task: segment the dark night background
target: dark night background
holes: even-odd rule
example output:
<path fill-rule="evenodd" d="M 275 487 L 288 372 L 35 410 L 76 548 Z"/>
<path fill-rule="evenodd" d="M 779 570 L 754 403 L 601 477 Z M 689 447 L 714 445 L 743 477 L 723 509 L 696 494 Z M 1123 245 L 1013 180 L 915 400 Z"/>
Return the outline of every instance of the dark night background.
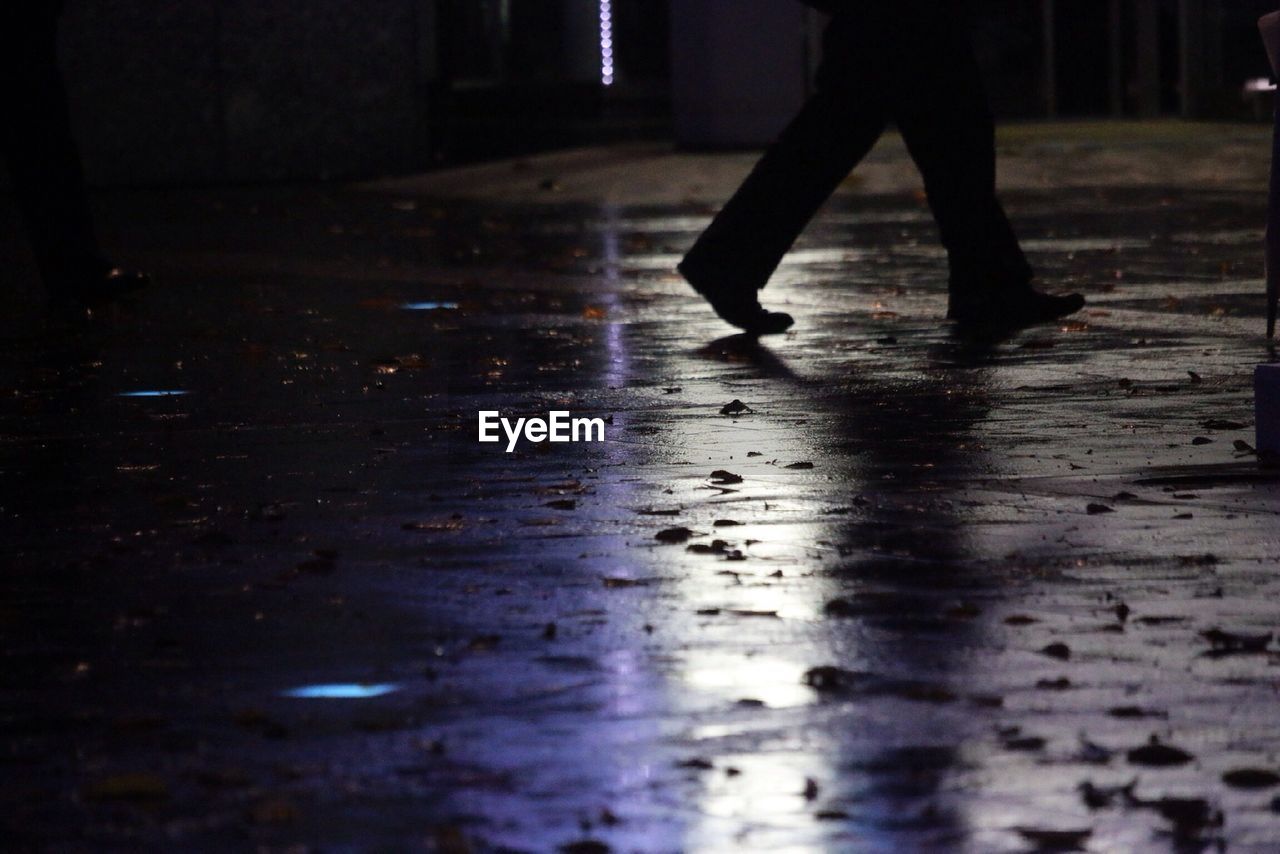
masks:
<path fill-rule="evenodd" d="M 800 71 L 813 60 L 810 36 L 818 17 L 785 0 L 661 3 L 648 0 L 617 0 L 612 4 L 617 68 L 614 86 L 600 87 L 598 9 L 594 0 L 371 0 L 357 5 L 330 0 L 300 3 L 211 0 L 174 4 L 148 0 L 71 2 L 63 24 L 62 55 L 85 158 L 93 180 L 111 184 L 246 181 L 383 175 L 556 147 L 632 139 L 670 139 L 674 125 L 672 93 L 714 86 L 710 72 L 689 65 L 702 54 L 714 54 L 722 79 L 740 78 L 771 59 Z M 1265 59 L 1257 49 L 1256 18 L 1273 4 L 1258 0 L 984 0 L 971 4 L 979 50 L 997 117 L 1006 120 L 1070 117 L 1258 118 L 1262 112 L 1240 93 L 1245 80 L 1268 75 Z M 768 25 L 719 51 L 705 28 L 709 19 L 747 30 L 754 20 Z M 719 144 L 756 144 L 759 132 Z"/>

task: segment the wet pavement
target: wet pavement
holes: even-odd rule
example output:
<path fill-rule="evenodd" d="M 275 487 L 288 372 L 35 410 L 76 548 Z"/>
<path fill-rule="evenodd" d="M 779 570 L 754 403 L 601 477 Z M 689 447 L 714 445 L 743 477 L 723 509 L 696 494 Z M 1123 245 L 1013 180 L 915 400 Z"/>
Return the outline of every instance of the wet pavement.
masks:
<path fill-rule="evenodd" d="M 1083 290 L 1091 306 L 1072 321 L 991 343 L 966 340 L 945 324 L 944 263 L 923 201 L 912 192 L 842 194 L 812 227 L 763 296 L 798 319 L 793 333 L 756 343 L 730 333 L 670 271 L 709 215 L 701 199 L 658 203 L 447 201 L 390 187 L 115 192 L 104 199 L 113 239 L 155 271 L 159 285 L 139 300 L 83 318 L 46 311 L 27 282 L 6 296 L 0 446 L 6 555 L 1 611 L 0 832 L 14 850 L 797 851 L 1273 851 L 1280 839 L 1280 644 L 1280 475 L 1253 455 L 1252 366 L 1274 357 L 1262 335 L 1261 189 L 1129 186 L 1112 175 L 1094 187 L 1012 189 L 1007 202 L 1045 287 Z M 608 420 L 603 444 L 478 444 L 477 411 L 518 417 L 560 410 Z M 534 163 L 517 171 L 556 192 Z"/>

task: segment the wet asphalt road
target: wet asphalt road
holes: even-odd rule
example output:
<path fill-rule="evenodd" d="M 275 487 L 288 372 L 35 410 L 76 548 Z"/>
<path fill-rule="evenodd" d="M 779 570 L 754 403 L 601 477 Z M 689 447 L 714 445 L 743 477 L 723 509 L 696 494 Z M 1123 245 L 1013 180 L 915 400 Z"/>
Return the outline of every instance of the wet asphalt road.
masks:
<path fill-rule="evenodd" d="M 1273 358 L 1262 336 L 1260 192 L 1120 189 L 1012 193 L 1009 206 L 1045 287 L 1083 290 L 1091 305 L 1072 321 L 991 343 L 965 340 L 944 324 L 943 262 L 925 206 L 911 194 L 841 198 L 806 235 L 763 298 L 798 317 L 794 333 L 757 343 L 732 335 L 670 272 L 709 214 L 703 206 L 463 205 L 381 193 L 288 189 L 118 193 L 107 201 L 125 243 L 158 274 L 152 293 L 87 319 L 46 312 L 28 285 L 7 293 L 0 434 L 5 562 L 0 601 L 0 833 L 11 850 L 758 851 L 1273 851 L 1280 839 L 1280 646 L 1267 635 L 1280 628 L 1280 477 L 1253 456 L 1252 365 Z M 503 447 L 476 442 L 477 411 L 528 417 L 556 409 L 610 420 L 604 444 Z"/>

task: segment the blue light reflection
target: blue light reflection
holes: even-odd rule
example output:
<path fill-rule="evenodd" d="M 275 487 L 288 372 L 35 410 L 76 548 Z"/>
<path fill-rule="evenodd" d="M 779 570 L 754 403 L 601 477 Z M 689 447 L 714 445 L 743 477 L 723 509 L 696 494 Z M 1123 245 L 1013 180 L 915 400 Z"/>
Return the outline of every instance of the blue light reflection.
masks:
<path fill-rule="evenodd" d="M 458 308 L 458 302 L 436 301 L 425 301 L 423 302 L 412 302 L 403 304 L 402 309 L 410 311 L 454 310 Z"/>
<path fill-rule="evenodd" d="M 303 686 L 283 692 L 283 696 L 307 699 L 368 699 L 387 695 L 401 690 L 400 686 L 390 683 L 335 683 Z"/>

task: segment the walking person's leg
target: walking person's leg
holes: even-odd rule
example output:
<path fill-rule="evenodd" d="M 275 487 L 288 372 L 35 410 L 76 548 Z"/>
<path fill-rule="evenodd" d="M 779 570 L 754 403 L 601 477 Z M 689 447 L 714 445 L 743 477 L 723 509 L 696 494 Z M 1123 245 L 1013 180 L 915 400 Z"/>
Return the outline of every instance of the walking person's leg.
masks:
<path fill-rule="evenodd" d="M 918 0 L 899 0 L 889 39 L 896 44 L 892 115 L 925 181 L 926 193 L 949 258 L 949 317 L 963 322 L 1015 326 L 1051 320 L 1078 311 L 1085 302 L 1079 295 L 1051 296 L 1035 291 L 1030 284 L 1033 274 L 997 196 L 994 128 L 981 77 L 964 24 L 954 4 L 923 3 Z"/>
<path fill-rule="evenodd" d="M 755 333 L 781 332 L 792 324 L 789 315 L 765 311 L 756 297 L 807 223 L 845 177 L 876 143 L 888 120 L 878 43 L 867 24 L 848 14 L 830 24 L 824 38 L 824 60 L 818 76 L 817 90 L 770 148 L 681 262 L 679 270 L 726 321 Z"/>

